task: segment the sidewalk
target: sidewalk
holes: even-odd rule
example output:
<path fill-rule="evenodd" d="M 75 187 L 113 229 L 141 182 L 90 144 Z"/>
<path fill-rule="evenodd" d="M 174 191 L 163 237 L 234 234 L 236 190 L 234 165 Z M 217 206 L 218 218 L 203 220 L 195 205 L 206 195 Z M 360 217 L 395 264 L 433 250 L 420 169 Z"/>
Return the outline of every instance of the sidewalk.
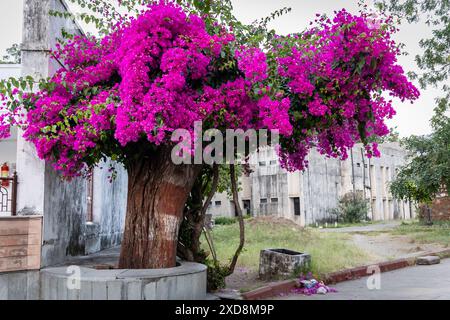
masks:
<path fill-rule="evenodd" d="M 416 266 L 380 274 L 380 282 L 381 286 L 380 290 L 369 290 L 367 287 L 367 277 L 355 280 L 340 283 L 334 286 L 339 292 L 325 295 L 316 295 L 312 296 L 294 295 L 274 298 L 278 300 L 384 300 L 403 300 L 410 299 L 433 300 L 438 300 L 450 299 L 450 259 L 444 259 L 439 265 L 425 266 Z"/>
<path fill-rule="evenodd" d="M 322 232 L 336 232 L 341 233 L 364 232 L 372 232 L 392 230 L 401 225 L 401 221 L 400 220 L 397 220 L 393 221 L 389 221 L 377 223 L 372 224 L 364 226 L 354 226 L 350 227 L 334 228 L 331 224 L 329 228 L 318 229 Z"/>

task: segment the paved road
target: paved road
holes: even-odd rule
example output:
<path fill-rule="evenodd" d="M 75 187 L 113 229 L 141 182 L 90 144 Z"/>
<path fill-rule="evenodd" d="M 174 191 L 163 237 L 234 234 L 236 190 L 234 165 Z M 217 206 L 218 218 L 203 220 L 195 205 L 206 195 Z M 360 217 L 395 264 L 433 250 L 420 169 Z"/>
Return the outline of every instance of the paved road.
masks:
<path fill-rule="evenodd" d="M 278 299 L 299 300 L 306 300 L 310 299 L 317 300 L 379 300 L 383 299 L 392 300 L 420 299 L 425 300 L 446 299 L 450 299 L 450 259 L 441 260 L 441 264 L 430 266 L 416 266 L 385 273 L 381 273 L 381 286 L 380 290 L 369 290 L 367 287 L 367 278 L 360 279 L 341 283 L 334 286 L 339 292 L 325 295 L 315 295 L 310 297 L 297 295 L 280 298 Z"/>
<path fill-rule="evenodd" d="M 337 232 L 341 233 L 362 232 L 368 232 L 383 231 L 390 230 L 394 229 L 400 225 L 401 225 L 401 221 L 385 221 L 387 222 L 376 223 L 364 226 L 342 227 L 344 228 L 334 228 L 331 226 L 328 228 L 318 229 L 322 232 Z"/>

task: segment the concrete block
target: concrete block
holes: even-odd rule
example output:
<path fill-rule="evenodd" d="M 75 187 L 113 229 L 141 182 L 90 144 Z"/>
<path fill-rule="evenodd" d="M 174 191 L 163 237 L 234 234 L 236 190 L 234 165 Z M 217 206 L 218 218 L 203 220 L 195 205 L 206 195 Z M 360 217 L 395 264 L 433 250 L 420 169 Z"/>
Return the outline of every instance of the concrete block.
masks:
<path fill-rule="evenodd" d="M 140 281 L 133 281 L 126 284 L 127 290 L 127 300 L 142 300 L 142 282 Z"/>
<path fill-rule="evenodd" d="M 26 299 L 29 300 L 39 300 L 40 298 L 40 272 L 38 271 L 30 271 L 28 272 L 27 273 L 27 294 Z"/>
<path fill-rule="evenodd" d="M 8 283 L 9 275 L 7 274 L 0 274 L 0 300 L 7 300 L 8 298 Z"/>
<path fill-rule="evenodd" d="M 13 273 L 9 273 L 8 290 L 8 299 L 11 300 L 26 300 L 27 296 L 27 272 L 11 272 Z"/>
<path fill-rule="evenodd" d="M 311 260 L 311 256 L 306 253 L 302 253 L 286 249 L 264 249 L 266 250 L 261 250 L 260 255 L 259 274 L 260 278 L 268 280 L 280 277 L 286 277 L 293 276 L 297 272 L 303 270 L 307 270 L 310 268 Z"/>
<path fill-rule="evenodd" d="M 65 278 L 58 278 L 57 281 L 57 294 L 58 300 L 68 300 L 68 286 L 67 279 Z"/>
<path fill-rule="evenodd" d="M 144 300 L 155 300 L 156 294 L 156 282 L 150 282 L 146 284 L 144 288 Z"/>
<path fill-rule="evenodd" d="M 192 294 L 190 299 L 193 300 L 201 300 L 205 298 L 205 297 L 204 293 L 207 291 L 207 274 L 205 273 L 200 273 L 196 275 L 196 279 L 197 278 L 195 281 L 196 287 L 197 288 L 193 294 Z"/>
<path fill-rule="evenodd" d="M 58 290 L 58 278 L 56 277 L 51 277 L 49 280 L 49 300 L 58 300 L 58 294 L 57 296 Z"/>
<path fill-rule="evenodd" d="M 81 284 L 80 296 L 80 300 L 91 300 L 93 299 L 92 290 L 92 282 L 88 281 L 82 281 Z"/>
<path fill-rule="evenodd" d="M 176 282 L 175 283 L 175 290 L 177 291 L 174 299 L 181 300 L 190 300 L 193 294 L 194 294 L 193 287 L 192 279 L 186 277 L 178 276 L 179 277 L 175 277 Z"/>
<path fill-rule="evenodd" d="M 416 264 L 419 265 L 430 265 L 439 264 L 440 262 L 440 258 L 437 256 L 424 256 L 422 257 L 418 257 L 416 260 Z"/>
<path fill-rule="evenodd" d="M 204 299 L 204 298 L 203 294 L 199 299 L 198 295 L 199 291 L 206 292 L 206 282 L 204 286 L 203 285 L 203 276 L 199 274 L 196 274 L 191 276 L 193 277 L 190 279 L 190 283 L 188 287 L 189 289 L 190 287 L 191 294 L 185 299 L 190 300 Z"/>
<path fill-rule="evenodd" d="M 107 300 L 122 300 L 122 286 L 123 282 L 121 281 L 108 281 L 107 284 Z"/>
<path fill-rule="evenodd" d="M 107 300 L 108 297 L 107 292 L 107 286 L 106 282 L 93 282 L 92 287 L 92 294 L 93 300 Z"/>
<path fill-rule="evenodd" d="M 68 300 L 80 300 L 80 291 L 82 290 L 76 289 L 68 289 L 67 294 Z"/>
<path fill-rule="evenodd" d="M 49 298 L 48 293 L 49 295 L 49 289 L 48 291 L 49 285 L 49 277 L 47 273 L 41 273 L 40 278 L 40 299 L 44 300 L 48 300 Z"/>
<path fill-rule="evenodd" d="M 154 299 L 157 300 L 168 300 L 169 298 L 169 293 L 170 279 L 168 278 L 161 278 L 160 280 L 156 282 L 156 294 Z"/>

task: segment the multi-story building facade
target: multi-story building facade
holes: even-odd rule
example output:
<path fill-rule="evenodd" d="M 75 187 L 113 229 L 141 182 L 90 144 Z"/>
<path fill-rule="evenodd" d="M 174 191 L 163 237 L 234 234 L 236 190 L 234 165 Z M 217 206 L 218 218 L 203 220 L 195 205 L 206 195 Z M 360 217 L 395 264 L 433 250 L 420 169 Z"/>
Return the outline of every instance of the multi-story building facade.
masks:
<path fill-rule="evenodd" d="M 368 219 L 375 220 L 409 219 L 414 217 L 415 211 L 410 203 L 394 199 L 389 190 L 389 184 L 394 178 L 396 169 L 404 163 L 405 157 L 405 151 L 396 143 L 387 143 L 380 146 L 380 150 L 383 155 L 379 158 L 367 158 L 362 145 L 356 145 L 351 151 L 349 158 L 344 161 L 337 159 L 324 157 L 316 151 L 312 151 L 308 156 L 309 166 L 304 172 L 288 172 L 280 167 L 277 154 L 273 148 L 265 148 L 254 154 L 250 160 L 252 173 L 247 177 L 242 177 L 240 181 L 241 185 L 240 199 L 242 207 L 246 213 L 256 216 L 265 215 L 273 215 L 290 219 L 303 226 L 329 221 L 333 221 L 332 210 L 337 207 L 340 198 L 350 192 L 361 193 L 370 204 Z M 209 213 L 216 216 L 220 215 L 229 216 L 235 215 L 234 204 L 226 194 L 217 194 L 210 205 Z"/>

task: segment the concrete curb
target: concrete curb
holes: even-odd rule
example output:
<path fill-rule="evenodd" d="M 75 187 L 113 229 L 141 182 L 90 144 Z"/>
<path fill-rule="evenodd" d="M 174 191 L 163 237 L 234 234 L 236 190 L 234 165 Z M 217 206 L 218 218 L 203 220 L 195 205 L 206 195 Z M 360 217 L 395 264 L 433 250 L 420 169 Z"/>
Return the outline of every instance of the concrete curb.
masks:
<path fill-rule="evenodd" d="M 274 282 L 264 287 L 259 288 L 242 294 L 243 300 L 254 300 L 265 299 L 279 295 L 289 293 L 296 285 L 296 280 L 288 280 L 280 282 Z"/>
<path fill-rule="evenodd" d="M 382 273 L 412 266 L 416 264 L 416 260 L 419 256 L 408 258 L 390 261 L 348 269 L 327 274 L 322 280 L 327 284 L 335 284 L 341 282 L 347 281 L 369 276 L 373 273 L 373 267 L 377 266 Z M 287 280 L 280 282 L 275 282 L 268 285 L 242 294 L 243 299 L 248 300 L 257 300 L 270 298 L 282 294 L 288 294 L 295 288 L 297 281 L 295 280 Z M 450 258 L 450 249 L 421 254 L 420 256 L 438 256 L 442 259 L 446 258 Z"/>

